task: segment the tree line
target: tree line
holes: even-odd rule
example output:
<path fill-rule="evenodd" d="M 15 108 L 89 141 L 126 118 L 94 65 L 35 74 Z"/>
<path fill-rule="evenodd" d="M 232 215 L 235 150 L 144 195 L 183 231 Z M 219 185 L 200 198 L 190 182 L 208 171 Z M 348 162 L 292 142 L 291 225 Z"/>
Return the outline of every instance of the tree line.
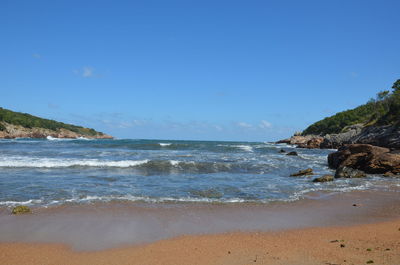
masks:
<path fill-rule="evenodd" d="M 16 112 L 2 108 L 0 106 L 0 122 L 4 122 L 15 125 L 19 125 L 26 128 L 43 128 L 56 131 L 60 129 L 66 129 L 80 134 L 93 136 L 97 134 L 102 134 L 93 129 L 64 123 L 48 119 L 45 119 L 38 117 L 25 113 Z M 6 130 L 5 124 L 0 123 L 0 131 Z"/>

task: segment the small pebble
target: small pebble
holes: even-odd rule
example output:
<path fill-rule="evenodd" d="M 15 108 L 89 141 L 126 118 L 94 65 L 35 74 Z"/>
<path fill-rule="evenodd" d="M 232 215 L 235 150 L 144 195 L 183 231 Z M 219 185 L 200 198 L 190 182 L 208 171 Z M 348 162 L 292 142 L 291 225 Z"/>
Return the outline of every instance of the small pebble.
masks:
<path fill-rule="evenodd" d="M 345 244 L 340 244 L 340 247 L 343 248 L 345 247 Z"/>

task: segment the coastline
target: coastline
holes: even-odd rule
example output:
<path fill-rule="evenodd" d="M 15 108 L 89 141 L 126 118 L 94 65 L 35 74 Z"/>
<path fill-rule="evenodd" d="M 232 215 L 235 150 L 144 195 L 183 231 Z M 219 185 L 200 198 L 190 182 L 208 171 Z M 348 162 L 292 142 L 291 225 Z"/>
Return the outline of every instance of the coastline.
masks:
<path fill-rule="evenodd" d="M 308 194 L 307 198 L 299 201 L 286 203 L 256 204 L 163 204 L 129 203 L 102 203 L 86 205 L 75 205 L 36 209 L 33 214 L 13 216 L 3 207 L 0 212 L 0 264 L 244 264 L 256 262 L 260 264 L 364 264 L 371 259 L 377 264 L 400 264 L 400 247 L 398 243 L 400 223 L 400 206 L 399 190 L 393 191 L 358 191 L 324 195 Z M 345 247 L 341 248 L 339 242 L 330 243 L 335 240 L 344 240 Z"/>

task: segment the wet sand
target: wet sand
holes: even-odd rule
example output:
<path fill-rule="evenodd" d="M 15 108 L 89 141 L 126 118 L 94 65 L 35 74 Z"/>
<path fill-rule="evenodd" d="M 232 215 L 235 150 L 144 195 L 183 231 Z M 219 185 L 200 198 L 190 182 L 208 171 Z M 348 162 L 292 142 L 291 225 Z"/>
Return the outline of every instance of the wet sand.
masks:
<path fill-rule="evenodd" d="M 113 264 L 117 265 L 132 264 L 172 265 L 187 264 L 278 264 L 291 265 L 336 264 L 389 264 L 400 265 L 400 220 L 382 223 L 362 225 L 347 227 L 313 228 L 264 233 L 231 233 L 215 235 L 187 236 L 164 240 L 145 245 L 119 248 L 92 252 L 75 252 L 66 246 L 51 244 L 4 243 L 0 245 L 0 264 L 7 264 L 57 265 L 92 264 Z"/>
<path fill-rule="evenodd" d="M 110 203 L 91 205 L 54 207 L 47 209 L 37 209 L 31 215 L 12 216 L 6 208 L 0 211 L 0 264 L 301 264 L 364 264 L 371 259 L 376 264 L 400 264 L 400 196 L 398 191 L 388 192 L 363 191 L 342 194 L 308 195 L 308 199 L 290 203 L 278 203 L 265 205 L 245 204 L 226 205 L 198 204 L 168 204 Z"/>

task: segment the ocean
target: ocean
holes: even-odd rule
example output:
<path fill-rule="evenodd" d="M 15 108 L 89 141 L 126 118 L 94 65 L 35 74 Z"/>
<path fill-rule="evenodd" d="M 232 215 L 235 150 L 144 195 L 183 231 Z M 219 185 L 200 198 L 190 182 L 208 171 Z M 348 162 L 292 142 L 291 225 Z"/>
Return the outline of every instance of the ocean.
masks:
<path fill-rule="evenodd" d="M 309 196 L 318 197 L 331 192 L 346 192 L 354 190 L 379 189 L 388 189 L 392 186 L 399 186 L 398 179 L 390 179 L 372 175 L 364 179 L 342 179 L 327 183 L 312 183 L 313 177 L 289 177 L 290 174 L 306 168 L 313 168 L 315 177 L 335 172 L 327 167 L 327 155 L 334 150 L 298 149 L 292 146 L 260 142 L 187 141 L 118 139 L 114 140 L 93 140 L 83 139 L 69 140 L 48 138 L 50 139 L 24 139 L 0 140 L 0 206 L 28 205 L 35 207 L 45 207 L 56 205 L 119 201 L 133 201 L 157 203 L 169 202 L 236 203 L 268 203 L 278 201 L 293 201 Z M 299 156 L 287 156 L 281 149 L 298 152 Z"/>

